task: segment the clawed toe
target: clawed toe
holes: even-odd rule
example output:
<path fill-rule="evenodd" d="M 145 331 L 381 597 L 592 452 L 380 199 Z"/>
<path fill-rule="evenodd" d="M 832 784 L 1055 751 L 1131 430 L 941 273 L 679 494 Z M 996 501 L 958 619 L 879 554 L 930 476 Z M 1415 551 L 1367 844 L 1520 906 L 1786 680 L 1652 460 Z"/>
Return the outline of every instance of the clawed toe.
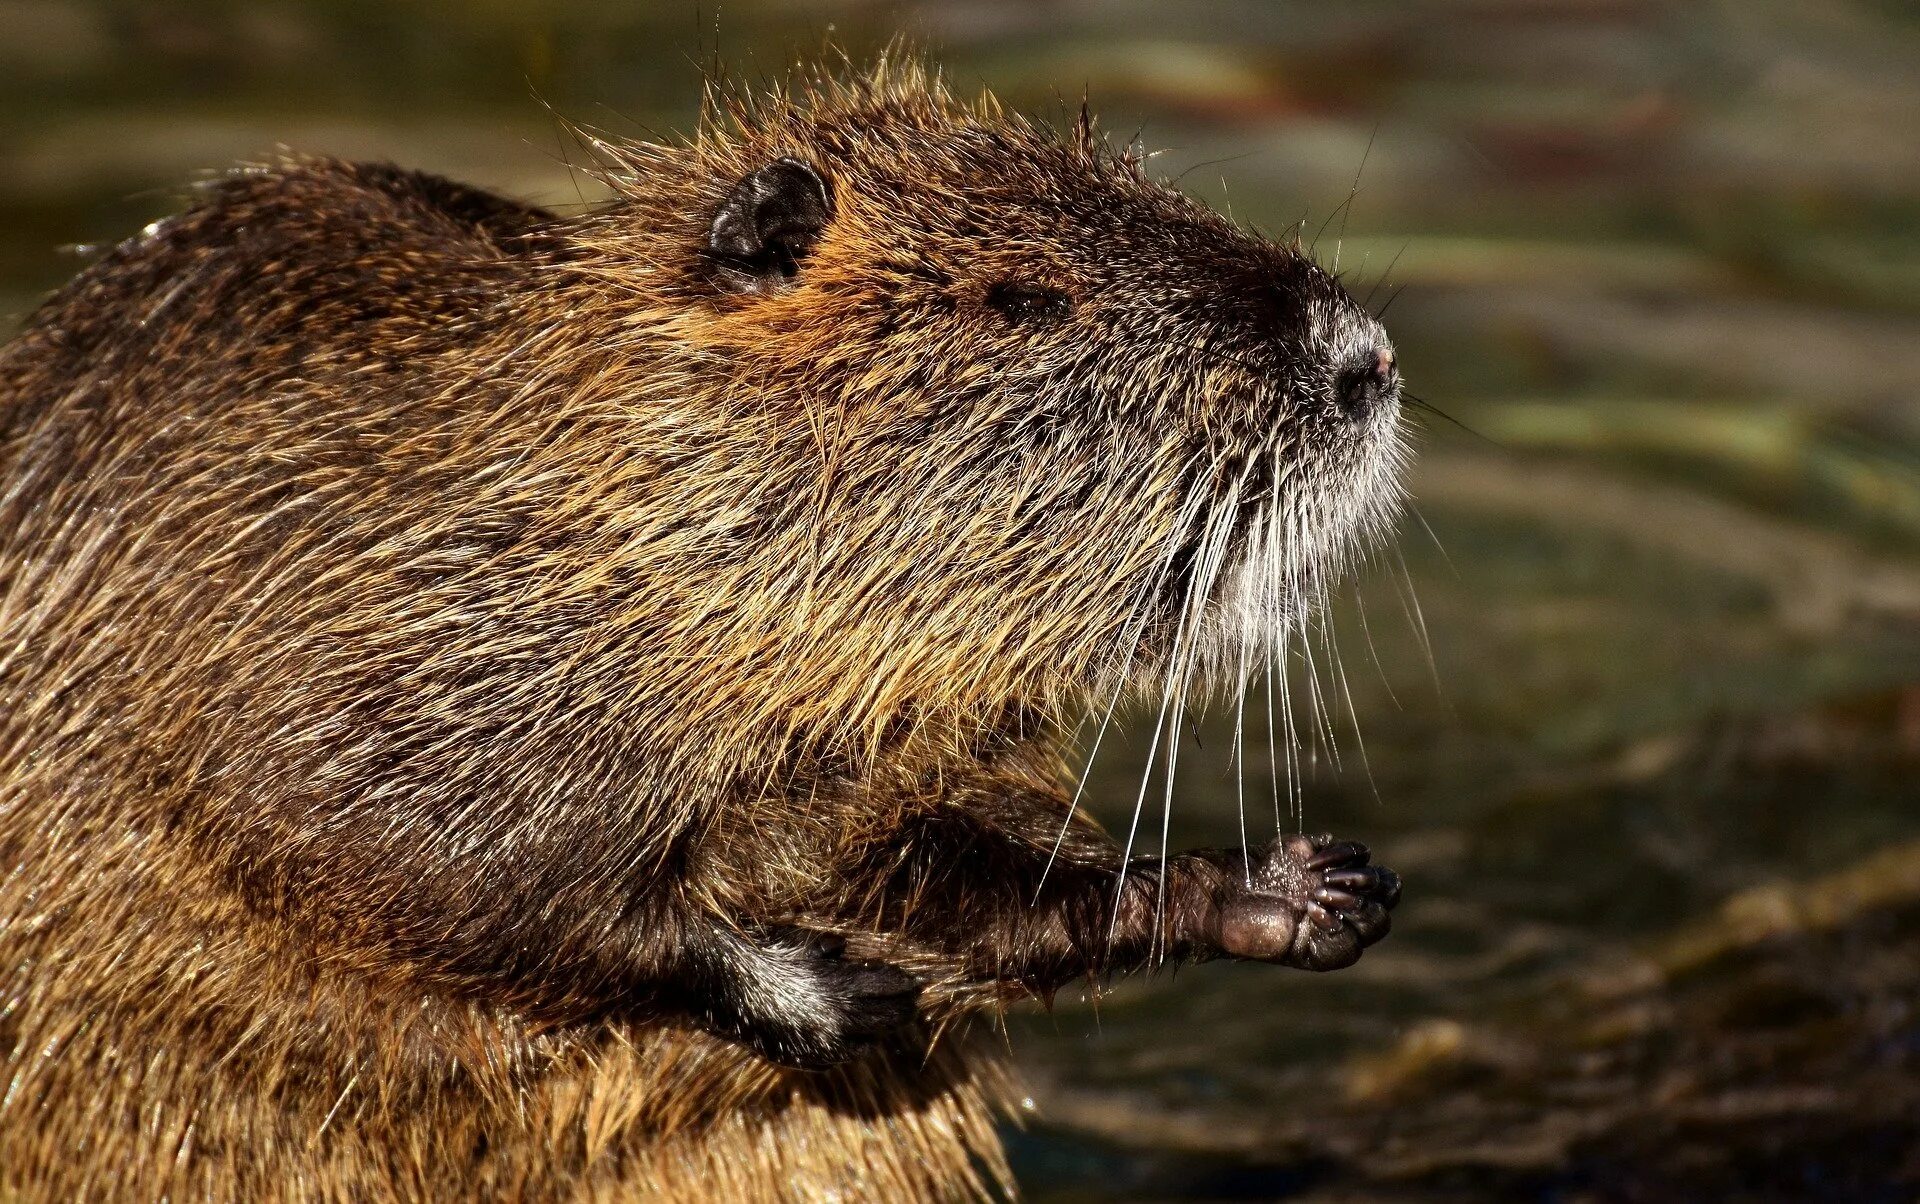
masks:
<path fill-rule="evenodd" d="M 1335 841 L 1319 849 L 1306 858 L 1306 866 L 1311 869 L 1325 869 L 1344 866 L 1365 866 L 1370 859 L 1370 852 L 1365 845 L 1352 841 Z M 1308 839 L 1314 842 L 1327 841 L 1332 838 L 1323 836 Z"/>
<path fill-rule="evenodd" d="M 1356 962 L 1365 948 L 1388 935 L 1391 910 L 1400 898 L 1400 879 L 1391 870 L 1370 864 L 1371 853 L 1363 844 L 1321 836 L 1293 835 L 1280 839 L 1262 858 L 1256 857 L 1250 887 L 1236 888 L 1222 904 L 1221 947 L 1227 954 L 1318 970 L 1338 969 Z"/>

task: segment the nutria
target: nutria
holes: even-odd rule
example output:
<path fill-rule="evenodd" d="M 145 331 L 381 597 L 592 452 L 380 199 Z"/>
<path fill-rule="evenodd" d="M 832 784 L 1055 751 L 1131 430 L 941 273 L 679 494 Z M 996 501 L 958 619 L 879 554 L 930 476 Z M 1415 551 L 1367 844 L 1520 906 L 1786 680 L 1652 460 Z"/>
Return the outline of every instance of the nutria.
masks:
<path fill-rule="evenodd" d="M 1357 844 L 1294 836 L 1266 849 L 1133 857 L 1076 809 L 1061 751 L 1077 718 L 1129 687 L 1183 693 L 1243 673 L 1304 623 L 1331 574 L 1393 507 L 1400 450 L 1397 369 L 1378 324 L 1299 248 L 1257 238 L 1158 182 L 1084 118 L 1070 133 L 953 95 L 922 67 L 895 63 L 718 106 L 688 145 L 600 145 L 615 199 L 565 217 L 395 167 L 295 158 L 216 179 L 189 209 L 117 247 L 48 301 L 0 356 L 0 1049 L 0 1197 L 28 1200 L 950 1199 L 1011 1191 L 993 1124 L 1007 1088 L 966 1034 L 968 1016 L 1118 972 L 1224 956 L 1336 969 L 1385 932 L 1399 883 Z"/>

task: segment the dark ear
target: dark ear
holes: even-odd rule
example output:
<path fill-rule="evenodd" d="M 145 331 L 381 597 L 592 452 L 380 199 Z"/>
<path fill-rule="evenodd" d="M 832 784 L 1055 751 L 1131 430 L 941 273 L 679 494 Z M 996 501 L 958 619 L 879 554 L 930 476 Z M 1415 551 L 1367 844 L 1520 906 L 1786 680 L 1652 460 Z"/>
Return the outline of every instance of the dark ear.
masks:
<path fill-rule="evenodd" d="M 733 291 L 757 293 L 775 291 L 794 277 L 832 214 L 832 196 L 826 183 L 811 166 L 796 159 L 782 158 L 741 178 L 731 189 L 712 218 L 707 239 L 707 255 L 716 268 L 716 280 Z"/>

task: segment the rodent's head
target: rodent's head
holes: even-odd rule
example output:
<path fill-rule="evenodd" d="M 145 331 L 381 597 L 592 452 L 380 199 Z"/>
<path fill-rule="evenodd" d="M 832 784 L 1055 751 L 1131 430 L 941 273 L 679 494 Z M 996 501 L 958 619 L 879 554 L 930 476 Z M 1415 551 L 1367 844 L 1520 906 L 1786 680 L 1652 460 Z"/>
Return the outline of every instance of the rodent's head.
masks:
<path fill-rule="evenodd" d="M 761 565 L 832 581 L 831 597 L 813 593 L 806 622 L 882 641 L 894 663 L 909 656 L 972 702 L 1064 682 L 1084 687 L 1184 665 L 1251 669 L 1310 612 L 1328 580 L 1394 510 L 1402 452 L 1398 367 L 1378 322 L 1300 248 L 1258 237 L 1145 174 L 1139 156 L 1108 146 L 1086 119 L 1069 135 L 1004 111 L 990 98 L 962 105 L 916 68 L 890 68 L 852 82 L 814 83 L 799 97 L 759 103 L 687 148 L 626 148 L 622 189 L 672 237 L 640 244 L 610 217 L 608 253 L 644 256 L 657 269 L 680 346 L 728 377 L 716 399 L 731 437 L 761 450 L 784 437 L 800 454 L 746 453 L 787 517 L 815 528 L 802 561 Z"/>

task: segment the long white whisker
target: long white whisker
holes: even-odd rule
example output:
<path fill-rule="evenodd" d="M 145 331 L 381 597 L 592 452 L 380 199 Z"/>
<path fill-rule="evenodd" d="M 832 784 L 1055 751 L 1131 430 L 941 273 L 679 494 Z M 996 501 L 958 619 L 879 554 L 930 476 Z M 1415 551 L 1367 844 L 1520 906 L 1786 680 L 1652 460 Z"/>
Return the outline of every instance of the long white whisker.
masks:
<path fill-rule="evenodd" d="M 1155 572 L 1143 586 L 1134 604 L 1119 674 L 1091 748 L 1035 891 L 1035 905 L 1056 860 L 1088 783 L 1092 769 L 1126 687 L 1150 611 L 1149 603 L 1164 585 L 1181 539 L 1201 504 L 1203 491 L 1196 485 L 1172 523 Z"/>
<path fill-rule="evenodd" d="M 1308 691 L 1309 717 L 1313 724 L 1313 751 L 1317 768 L 1319 756 L 1324 753 L 1337 771 L 1339 767 L 1338 751 L 1331 747 L 1325 700 L 1318 667 L 1313 652 L 1313 631 L 1302 629 L 1300 643 Z"/>
<path fill-rule="evenodd" d="M 1371 627 L 1364 599 L 1364 593 L 1357 582 L 1354 593 L 1356 608 L 1371 661 L 1382 684 L 1390 700 L 1396 708 L 1400 708 L 1400 702 L 1379 656 L 1378 650 L 1371 634 Z"/>
<path fill-rule="evenodd" d="M 1215 509 L 1204 537 L 1203 549 L 1187 602 L 1188 622 L 1194 633 L 1199 631 L 1225 556 L 1237 509 L 1237 499 L 1243 474 L 1229 490 L 1226 500 Z M 1176 725 L 1168 748 L 1160 855 L 1162 869 L 1158 883 L 1155 917 L 1156 941 L 1165 933 L 1166 863 L 1169 852 L 1170 819 L 1176 781 L 1179 743 L 1179 721 L 1184 713 L 1189 692 L 1199 661 L 1199 640 L 1190 640 L 1181 670 L 1174 711 Z"/>
<path fill-rule="evenodd" d="M 1143 772 L 1141 785 L 1116 875 L 1115 899 L 1108 935 L 1108 948 L 1112 948 L 1116 935 L 1121 903 L 1126 883 L 1126 872 L 1144 808 L 1144 803 L 1174 694 L 1173 676 L 1181 659 L 1188 630 L 1184 611 L 1175 638 L 1173 657 L 1169 664 L 1167 677 L 1163 684 L 1163 701 L 1156 721 Z M 1178 732 L 1173 736 L 1177 743 Z"/>
<path fill-rule="evenodd" d="M 1327 658 L 1331 666 L 1332 676 L 1339 690 L 1339 696 L 1344 700 L 1347 715 L 1364 775 L 1376 802 L 1384 802 L 1373 774 L 1355 701 L 1339 645 L 1337 632 L 1329 621 L 1323 625 Z"/>
<path fill-rule="evenodd" d="M 1456 577 L 1460 576 L 1458 568 L 1453 562 L 1439 537 L 1418 507 L 1409 501 L 1405 507 L 1420 524 L 1425 531 L 1446 564 Z"/>
<path fill-rule="evenodd" d="M 1276 836 L 1283 834 L 1284 828 L 1281 800 L 1282 769 L 1279 757 L 1276 724 L 1275 658 L 1273 652 L 1265 658 L 1266 708 L 1266 725 L 1269 759 L 1269 769 L 1273 798 Z"/>
<path fill-rule="evenodd" d="M 1444 696 L 1428 630 L 1404 555 L 1396 545 L 1394 551 L 1400 574 L 1395 580 L 1397 589 L 1404 583 L 1404 590 L 1400 592 L 1400 600 L 1418 640 L 1430 672 L 1437 695 L 1444 701 Z"/>
<path fill-rule="evenodd" d="M 1303 769 L 1300 758 L 1301 748 L 1300 731 L 1293 704 L 1291 690 L 1291 650 L 1294 634 L 1292 625 L 1282 629 L 1280 642 L 1276 655 L 1276 674 L 1281 706 L 1287 763 L 1289 814 L 1297 824 L 1303 823 Z M 1289 598 L 1296 598 L 1300 589 L 1298 538 L 1293 519 L 1290 515 L 1285 530 L 1287 538 L 1286 571 Z"/>
<path fill-rule="evenodd" d="M 1235 774 L 1236 807 L 1240 833 L 1240 847 L 1245 850 L 1251 846 L 1248 836 L 1245 795 L 1245 721 L 1246 699 L 1249 683 L 1248 667 L 1253 626 L 1244 622 L 1241 626 L 1235 677 L 1235 711 L 1232 756 Z M 1251 888 L 1251 857 L 1244 859 L 1243 869 L 1246 875 L 1246 885 Z"/>
<path fill-rule="evenodd" d="M 1107 940 L 1109 951 L 1113 947 L 1126 883 L 1126 872 L 1144 809 L 1144 801 L 1160 746 L 1173 696 L 1174 675 L 1184 659 L 1186 646 L 1193 633 L 1189 621 L 1191 607 L 1183 607 L 1162 687 L 1163 700 L 1147 755 L 1141 783 L 1127 837 L 1117 869 L 1114 902 Z M 1213 478 L 1210 472 L 1196 483 L 1194 498 L 1202 498 L 1206 484 Z"/>

